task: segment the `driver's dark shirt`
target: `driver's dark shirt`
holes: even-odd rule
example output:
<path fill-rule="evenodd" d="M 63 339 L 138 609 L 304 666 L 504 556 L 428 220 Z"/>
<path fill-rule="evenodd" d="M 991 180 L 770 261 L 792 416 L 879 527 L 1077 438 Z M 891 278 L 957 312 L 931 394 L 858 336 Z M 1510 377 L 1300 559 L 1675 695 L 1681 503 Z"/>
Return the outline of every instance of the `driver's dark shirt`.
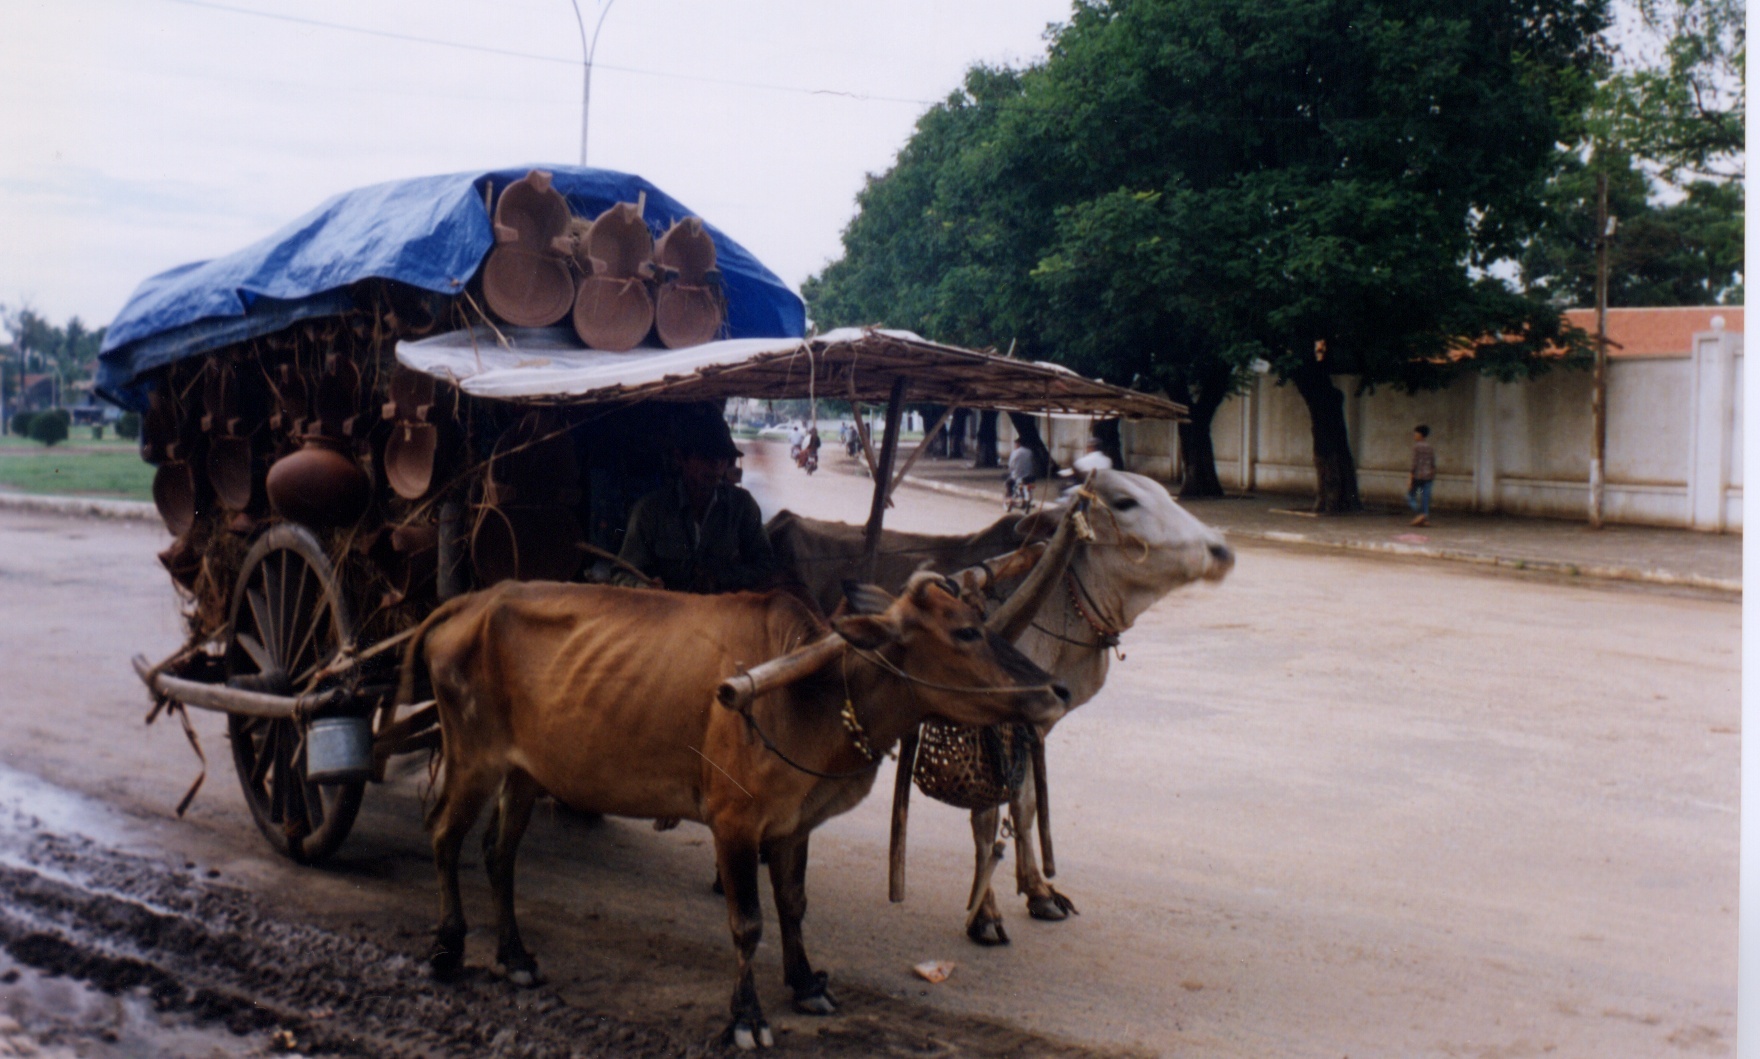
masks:
<path fill-rule="evenodd" d="M 718 592 L 768 587 L 775 579 L 777 564 L 763 529 L 761 513 L 755 500 L 744 489 L 728 484 L 718 485 L 701 524 L 694 520 L 682 483 L 671 484 L 642 497 L 632 510 L 619 558 L 653 577 L 658 577 L 668 590 Z M 626 571 L 614 571 L 613 583 L 638 586 L 640 582 Z"/>

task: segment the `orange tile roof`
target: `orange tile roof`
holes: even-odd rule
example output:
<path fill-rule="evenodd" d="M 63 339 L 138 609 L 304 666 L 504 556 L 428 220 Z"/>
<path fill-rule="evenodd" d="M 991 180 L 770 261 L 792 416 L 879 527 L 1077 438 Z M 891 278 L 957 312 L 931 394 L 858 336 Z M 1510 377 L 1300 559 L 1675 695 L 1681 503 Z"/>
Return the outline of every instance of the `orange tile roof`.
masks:
<path fill-rule="evenodd" d="M 1691 352 L 1693 334 L 1712 330 L 1711 318 L 1722 315 L 1727 331 L 1743 333 L 1743 306 L 1692 306 L 1687 307 L 1632 308 L 1610 308 L 1607 312 L 1608 353 L 1610 357 L 1688 356 Z M 1569 310 L 1564 314 L 1570 322 L 1594 337 L 1596 312 L 1591 308 Z"/>

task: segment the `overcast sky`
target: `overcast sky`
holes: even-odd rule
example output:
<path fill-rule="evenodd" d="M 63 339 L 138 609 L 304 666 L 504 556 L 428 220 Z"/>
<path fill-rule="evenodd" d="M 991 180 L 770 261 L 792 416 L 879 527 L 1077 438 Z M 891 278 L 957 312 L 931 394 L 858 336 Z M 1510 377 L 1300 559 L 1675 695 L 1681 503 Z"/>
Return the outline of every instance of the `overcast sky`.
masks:
<path fill-rule="evenodd" d="M 581 40 L 570 0 L 6 0 L 0 17 L 0 304 L 32 306 L 58 322 L 76 314 L 91 325 L 108 323 L 141 279 L 178 264 L 223 255 L 265 235 L 341 190 L 395 178 L 536 163 L 573 164 L 580 155 Z M 1042 57 L 1046 24 L 1066 17 L 1069 0 L 753 0 L 615 0 L 599 36 L 592 86 L 589 163 L 642 175 L 743 243 L 792 286 L 834 258 L 865 174 L 886 169 L 924 108 L 953 90 L 974 61 L 1016 65 Z M 579 0 L 591 35 L 596 0 Z"/>

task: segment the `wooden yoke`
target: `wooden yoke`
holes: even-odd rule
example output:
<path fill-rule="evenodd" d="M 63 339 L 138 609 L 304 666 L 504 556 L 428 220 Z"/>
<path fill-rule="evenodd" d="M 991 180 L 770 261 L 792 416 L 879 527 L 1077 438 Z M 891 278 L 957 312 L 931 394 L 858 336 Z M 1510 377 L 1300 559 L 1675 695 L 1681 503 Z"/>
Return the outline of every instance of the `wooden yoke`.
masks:
<path fill-rule="evenodd" d="M 835 632 L 782 656 L 769 660 L 724 680 L 717 686 L 716 699 L 722 706 L 739 713 L 746 713 L 755 697 L 788 685 L 809 675 L 843 654 L 849 643 Z"/>

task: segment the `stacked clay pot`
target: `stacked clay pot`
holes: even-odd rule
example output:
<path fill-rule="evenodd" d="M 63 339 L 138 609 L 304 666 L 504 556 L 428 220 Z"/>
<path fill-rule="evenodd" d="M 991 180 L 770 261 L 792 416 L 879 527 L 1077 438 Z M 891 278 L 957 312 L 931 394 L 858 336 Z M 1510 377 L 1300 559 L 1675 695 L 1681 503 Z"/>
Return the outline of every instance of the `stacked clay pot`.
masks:
<path fill-rule="evenodd" d="M 657 245 L 644 218 L 645 194 L 633 203 L 617 203 L 589 222 L 569 216 L 566 199 L 552 186 L 550 173 L 535 170 L 503 191 L 495 209 L 495 242 L 484 268 L 484 292 L 493 313 L 515 326 L 546 326 L 568 315 L 578 337 L 589 348 L 620 353 L 640 346 L 653 333 L 665 348 L 681 348 L 714 340 L 722 333 L 726 312 L 713 238 L 700 218 L 687 216 L 672 225 Z"/>
<path fill-rule="evenodd" d="M 425 374 L 400 368 L 392 376 L 389 388 L 390 400 L 382 406 L 382 418 L 394 424 L 386 443 L 383 462 L 386 481 L 396 495 L 409 500 L 418 500 L 426 495 L 432 483 L 438 440 L 437 426 L 432 420 L 434 405 L 434 378 Z"/>
<path fill-rule="evenodd" d="M 577 287 L 572 317 L 575 332 L 589 348 L 618 352 L 628 351 L 643 342 L 654 323 L 654 306 L 649 287 L 654 277 L 654 241 L 642 216 L 643 203 L 617 203 L 594 220 L 575 251 L 575 261 L 586 273 Z"/>
<path fill-rule="evenodd" d="M 661 279 L 655 302 L 656 332 L 666 348 L 682 348 L 712 341 L 719 336 L 725 316 L 725 304 L 721 289 L 714 242 L 700 218 L 688 217 L 675 223 L 662 237 L 655 248 Z"/>
<path fill-rule="evenodd" d="M 494 217 L 495 244 L 484 267 L 483 289 L 491 310 L 515 326 L 540 327 L 557 323 L 568 315 L 575 298 L 575 287 L 568 260 L 571 248 L 566 238 L 570 216 L 565 198 L 552 186 L 550 173 L 535 169 L 502 191 Z"/>

